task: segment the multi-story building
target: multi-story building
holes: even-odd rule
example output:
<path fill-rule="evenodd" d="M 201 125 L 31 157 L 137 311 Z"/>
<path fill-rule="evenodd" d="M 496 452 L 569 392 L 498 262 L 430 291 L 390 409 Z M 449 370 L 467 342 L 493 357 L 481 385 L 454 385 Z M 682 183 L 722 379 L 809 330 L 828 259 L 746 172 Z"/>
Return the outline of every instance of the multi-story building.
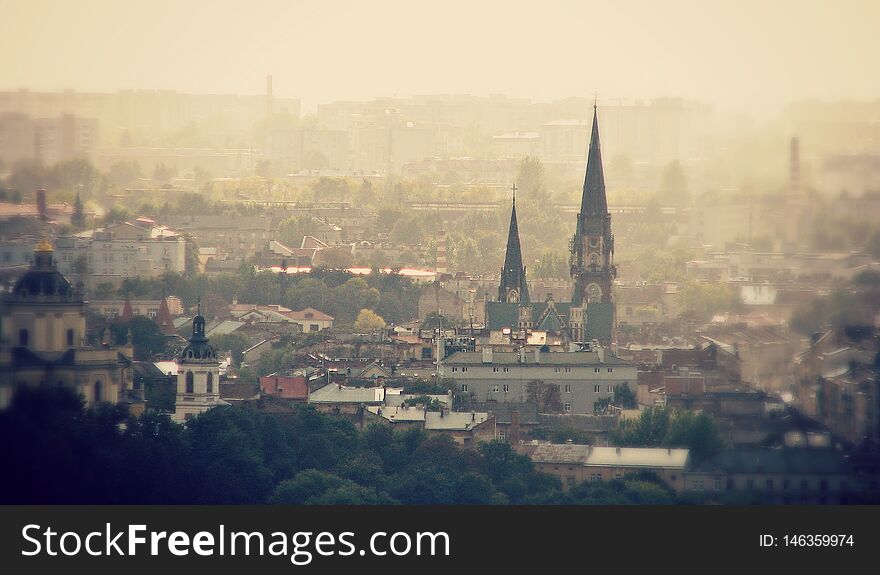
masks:
<path fill-rule="evenodd" d="M 193 236 L 200 247 L 216 247 L 225 254 L 233 254 L 238 257 L 249 258 L 255 255 L 257 251 L 264 250 L 272 236 L 271 218 L 259 216 L 235 217 L 234 224 L 227 216 L 199 215 L 166 216 L 164 223 L 169 226 L 187 233 Z"/>
<path fill-rule="evenodd" d="M 66 274 L 79 274 L 98 282 L 114 278 L 137 277 L 156 277 L 168 272 L 184 272 L 186 268 L 186 240 L 180 233 L 163 226 L 157 226 L 151 221 L 139 221 L 116 224 L 96 230 L 89 230 L 75 235 L 58 238 L 57 247 L 59 271 Z"/>
<path fill-rule="evenodd" d="M 531 443 L 516 447 L 518 451 L 528 456 L 535 464 L 536 470 L 558 477 L 566 490 L 584 482 L 594 483 L 622 478 L 627 475 L 646 471 L 655 473 L 670 487 L 676 491 L 682 491 L 686 485 L 684 475 L 689 463 L 689 449 L 612 447 L 595 447 L 587 445 L 539 443 Z"/>
<path fill-rule="evenodd" d="M 587 351 L 555 352 L 543 352 L 538 348 L 528 351 L 523 347 L 517 352 L 497 352 L 486 346 L 479 352 L 457 351 L 439 363 L 439 376 L 451 384 L 456 394 L 473 402 L 520 403 L 533 400 L 531 388 L 536 380 L 547 386 L 553 386 L 557 392 L 562 413 L 581 414 L 594 414 L 596 401 L 613 398 L 615 387 L 626 384 L 632 389 L 636 390 L 638 375 L 636 365 L 619 359 L 602 347 L 592 347 Z"/>
<path fill-rule="evenodd" d="M 66 114 L 48 118 L 35 118 L 19 113 L 8 113 L 0 116 L 0 158 L 7 166 L 22 160 L 38 160 L 47 165 L 79 157 L 92 158 L 97 145 L 98 133 L 98 120 Z"/>

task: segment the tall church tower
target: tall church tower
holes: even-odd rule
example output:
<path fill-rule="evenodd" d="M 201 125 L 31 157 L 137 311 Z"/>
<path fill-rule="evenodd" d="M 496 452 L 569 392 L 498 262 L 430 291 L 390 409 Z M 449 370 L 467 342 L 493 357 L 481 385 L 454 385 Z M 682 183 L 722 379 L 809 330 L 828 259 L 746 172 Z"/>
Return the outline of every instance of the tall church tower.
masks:
<path fill-rule="evenodd" d="M 205 319 L 201 314 L 199 305 L 199 312 L 193 319 L 193 333 L 188 345 L 181 351 L 178 360 L 177 389 L 174 421 L 183 422 L 218 405 L 227 404 L 220 399 L 219 386 L 219 363 L 216 352 L 205 335 Z"/>
<path fill-rule="evenodd" d="M 515 203 L 515 197 L 516 185 L 512 186 L 513 194 L 513 199 L 504 266 L 502 269 L 498 295 L 498 302 L 529 304 L 530 302 L 526 277 L 526 270 L 522 262 L 521 247 L 518 232 L 518 227 Z"/>
<path fill-rule="evenodd" d="M 573 336 L 584 339 L 588 336 L 586 325 L 589 321 L 590 309 L 595 304 L 606 304 L 601 307 L 603 315 L 613 314 L 613 281 L 616 275 L 616 268 L 613 263 L 614 239 L 611 230 L 611 218 L 608 211 L 600 147 L 597 108 L 594 104 L 594 114 L 582 200 L 575 234 L 571 241 L 571 274 L 575 282 L 571 306 L 583 309 L 582 329 Z M 611 323 L 607 318 L 602 324 L 608 324 L 608 329 L 602 328 L 602 333 L 607 336 L 598 339 L 609 341 L 611 337 L 609 329 Z M 601 306 L 596 306 L 597 313 Z"/>

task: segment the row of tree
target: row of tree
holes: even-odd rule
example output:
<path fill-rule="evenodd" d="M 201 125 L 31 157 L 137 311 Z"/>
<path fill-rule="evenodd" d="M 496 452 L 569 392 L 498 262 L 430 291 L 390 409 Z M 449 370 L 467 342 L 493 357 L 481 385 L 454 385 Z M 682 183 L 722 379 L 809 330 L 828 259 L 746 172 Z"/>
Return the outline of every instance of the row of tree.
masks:
<path fill-rule="evenodd" d="M 189 421 L 185 427 L 172 422 L 166 416 L 149 412 L 135 419 L 123 407 L 105 404 L 86 410 L 81 397 L 67 389 L 37 389 L 18 392 L 10 408 L 0 413 L 0 436 L 4 437 L 3 469 L 15 471 L 0 473 L 0 502 L 24 504 L 257 504 L 261 503 L 324 504 L 623 504 L 676 502 L 674 494 L 654 477 L 629 477 L 602 485 L 584 484 L 564 493 L 558 479 L 537 472 L 528 458 L 513 451 L 508 444 L 494 442 L 481 445 L 478 450 L 462 449 L 447 436 L 429 436 L 420 430 L 396 431 L 387 426 L 374 425 L 361 432 L 344 419 L 323 416 L 306 405 L 279 416 L 248 408 L 217 407 Z"/>

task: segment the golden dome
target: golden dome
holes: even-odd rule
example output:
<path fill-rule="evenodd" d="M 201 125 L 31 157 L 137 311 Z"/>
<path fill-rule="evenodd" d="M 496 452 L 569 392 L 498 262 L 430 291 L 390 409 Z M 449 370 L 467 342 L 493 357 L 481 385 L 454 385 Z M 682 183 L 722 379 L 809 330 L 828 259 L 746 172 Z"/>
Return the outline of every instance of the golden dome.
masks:
<path fill-rule="evenodd" d="M 54 249 L 51 243 L 44 237 L 37 246 L 35 251 L 40 252 L 52 252 Z"/>

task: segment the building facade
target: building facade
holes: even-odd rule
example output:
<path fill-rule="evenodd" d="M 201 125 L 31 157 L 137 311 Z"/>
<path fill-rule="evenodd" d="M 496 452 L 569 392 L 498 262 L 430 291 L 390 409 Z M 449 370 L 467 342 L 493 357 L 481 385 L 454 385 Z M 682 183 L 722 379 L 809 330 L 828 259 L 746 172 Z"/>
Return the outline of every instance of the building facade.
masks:
<path fill-rule="evenodd" d="M 536 380 L 547 386 L 552 386 L 558 393 L 560 412 L 574 414 L 594 414 L 596 401 L 613 398 L 615 387 L 625 384 L 635 391 L 638 377 L 636 365 L 618 359 L 602 348 L 591 348 L 587 351 L 547 353 L 537 349 L 526 351 L 525 347 L 516 352 L 495 352 L 490 348 L 485 348 L 480 352 L 455 352 L 439 364 L 439 375 L 445 382 L 451 382 L 455 394 L 472 402 L 521 403 L 534 400 Z"/>

